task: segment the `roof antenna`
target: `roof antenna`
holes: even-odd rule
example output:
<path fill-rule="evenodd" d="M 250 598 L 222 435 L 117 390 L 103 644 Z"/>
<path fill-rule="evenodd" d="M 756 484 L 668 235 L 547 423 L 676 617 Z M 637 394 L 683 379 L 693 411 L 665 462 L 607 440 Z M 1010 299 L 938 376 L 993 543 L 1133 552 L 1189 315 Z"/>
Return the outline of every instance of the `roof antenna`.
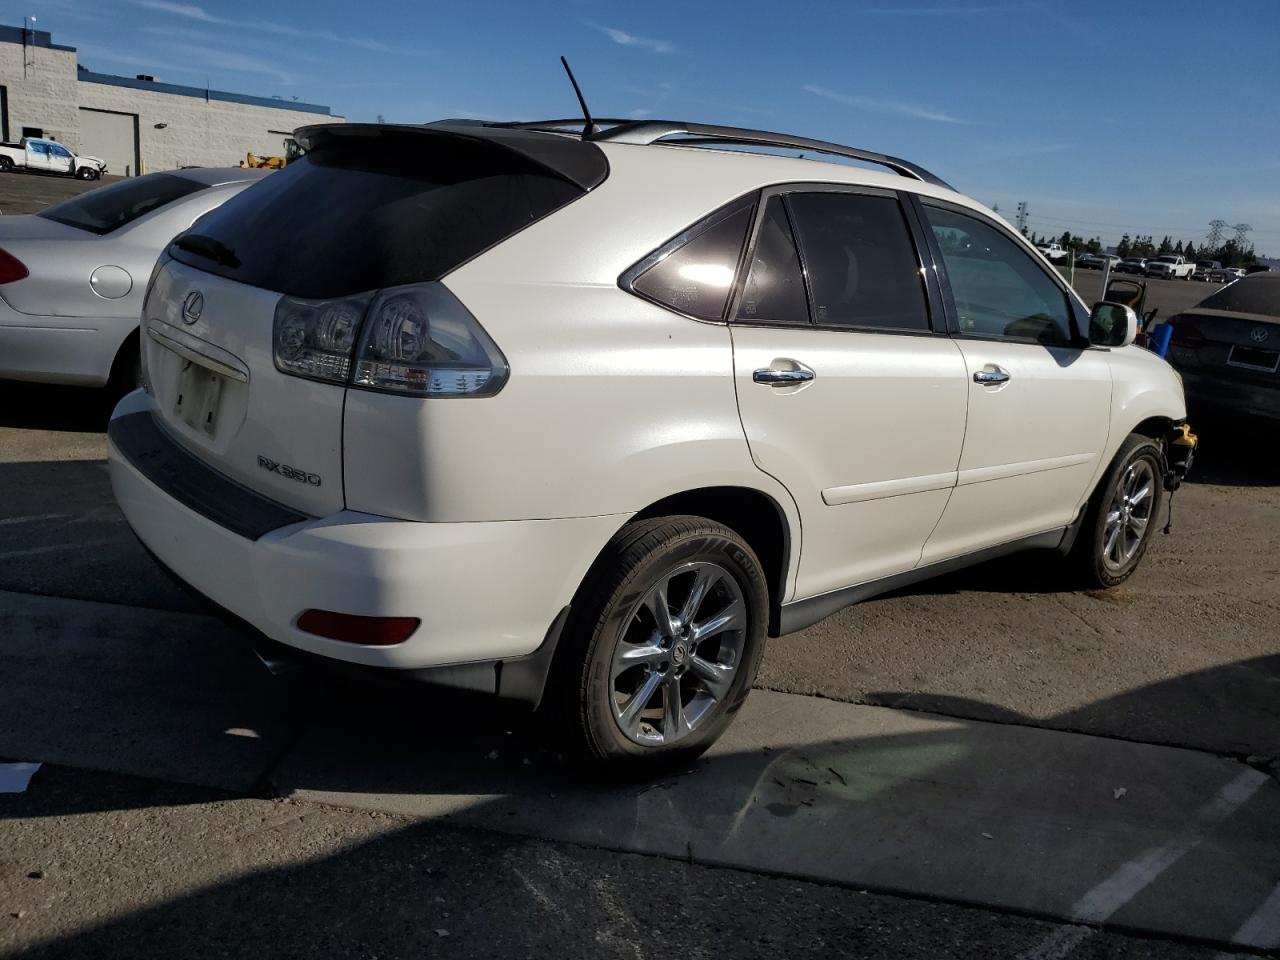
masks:
<path fill-rule="evenodd" d="M 597 132 L 597 128 L 593 121 L 584 97 L 566 58 L 562 55 L 560 59 L 574 90 L 581 107 L 585 122 L 582 134 L 584 140 L 592 133 Z"/>

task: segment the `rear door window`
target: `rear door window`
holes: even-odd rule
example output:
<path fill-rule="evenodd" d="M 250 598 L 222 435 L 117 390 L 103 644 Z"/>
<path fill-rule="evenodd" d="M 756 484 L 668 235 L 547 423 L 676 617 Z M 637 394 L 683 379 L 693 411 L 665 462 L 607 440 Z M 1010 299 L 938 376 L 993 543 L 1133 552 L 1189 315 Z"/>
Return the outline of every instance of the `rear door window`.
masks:
<path fill-rule="evenodd" d="M 808 324 L 810 320 L 803 274 L 789 219 L 781 197 L 775 196 L 768 200 L 757 236 L 746 281 L 736 314 L 737 321 L 750 321 Z"/>
<path fill-rule="evenodd" d="M 174 243 L 170 253 L 183 263 L 257 287 L 305 298 L 332 298 L 385 287 L 440 279 L 444 274 L 549 213 L 583 195 L 585 191 L 528 159 L 487 142 L 455 138 L 390 135 L 322 146 L 227 201 Z"/>
<path fill-rule="evenodd" d="M 788 194 L 786 199 L 804 262 L 813 318 L 816 325 L 891 330 L 929 330 L 929 319 L 924 283 L 917 254 L 901 207 L 896 197 L 855 193 L 815 192 Z"/>
<path fill-rule="evenodd" d="M 204 189 L 203 185 L 187 178 L 163 174 L 154 174 L 95 189 L 40 212 L 37 216 L 100 235 L 106 235 L 174 201 Z"/>
<path fill-rule="evenodd" d="M 626 272 L 620 281 L 623 288 L 684 314 L 703 320 L 723 320 L 738 268 L 754 208 L 752 199 L 735 202 L 713 213 Z"/>

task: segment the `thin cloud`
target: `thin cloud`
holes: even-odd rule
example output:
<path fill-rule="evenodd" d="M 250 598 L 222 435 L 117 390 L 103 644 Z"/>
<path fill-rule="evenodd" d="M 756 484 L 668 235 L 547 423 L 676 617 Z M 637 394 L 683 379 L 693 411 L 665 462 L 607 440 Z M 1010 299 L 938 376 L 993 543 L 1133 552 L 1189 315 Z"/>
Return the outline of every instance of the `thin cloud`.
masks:
<path fill-rule="evenodd" d="M 146 9 L 181 17 L 216 26 L 266 32 L 297 39 L 316 39 L 377 52 L 390 52 L 421 56 L 423 51 L 394 48 L 377 40 L 355 36 L 337 34 L 331 31 L 306 29 L 269 21 L 233 19 L 216 15 L 197 5 L 174 2 L 170 0 L 129 0 L 133 5 Z"/>
<path fill-rule="evenodd" d="M 621 29 L 587 21 L 586 25 L 603 33 L 619 45 L 635 47 L 657 53 L 671 53 L 676 48 L 670 42 L 630 33 Z"/>
<path fill-rule="evenodd" d="M 234 51 L 228 51 L 191 44 L 172 44 L 172 50 L 214 69 L 255 74 L 267 76 L 286 86 L 296 85 L 297 80 L 293 75 L 280 70 L 274 63 Z"/>
<path fill-rule="evenodd" d="M 1020 4 L 968 5 L 869 8 L 858 11 L 863 14 L 874 15 L 928 16 L 948 16 L 953 17 L 980 16 L 1026 9 L 1026 5 Z"/>
<path fill-rule="evenodd" d="M 812 84 L 807 84 L 802 88 L 808 93 L 848 106 L 870 111 L 895 114 L 918 119 L 954 124 L 966 124 L 972 122 L 933 108 L 901 101 L 840 93 L 827 88 Z"/>

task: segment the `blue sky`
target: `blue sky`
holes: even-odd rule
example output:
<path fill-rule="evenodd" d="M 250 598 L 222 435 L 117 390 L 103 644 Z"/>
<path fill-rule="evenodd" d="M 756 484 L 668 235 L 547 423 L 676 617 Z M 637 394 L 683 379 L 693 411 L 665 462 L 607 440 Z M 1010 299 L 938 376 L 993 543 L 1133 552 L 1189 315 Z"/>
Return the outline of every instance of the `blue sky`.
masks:
<path fill-rule="evenodd" d="M 1044 234 L 1068 229 L 1114 243 L 1124 229 L 1201 241 L 1212 218 L 1251 223 L 1259 254 L 1280 255 L 1280 1 L 1242 0 L 1223 6 L 1198 2 L 914 0 L 801 3 L 707 0 L 637 3 L 578 0 L 559 2 L 398 2 L 358 5 L 330 0 L 276 0 L 272 3 L 159 0 L 28 0 L 24 7 L 2 0 L 3 22 L 16 25 L 29 13 L 60 42 L 76 46 L 91 69 L 322 103 L 353 120 L 417 122 L 448 116 L 524 119 L 575 114 L 577 105 L 555 58 L 567 54 L 597 115 L 659 116 L 775 129 L 863 146 L 912 159 L 1013 219 L 1016 202 L 1029 201 L 1031 228 Z"/>

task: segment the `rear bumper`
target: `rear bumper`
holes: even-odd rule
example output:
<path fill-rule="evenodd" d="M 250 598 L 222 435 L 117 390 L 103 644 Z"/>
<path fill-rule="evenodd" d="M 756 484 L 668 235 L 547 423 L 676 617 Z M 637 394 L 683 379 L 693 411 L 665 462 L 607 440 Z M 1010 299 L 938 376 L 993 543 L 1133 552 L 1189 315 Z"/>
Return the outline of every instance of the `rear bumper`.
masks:
<path fill-rule="evenodd" d="M 1235 381 L 1228 378 L 1178 367 L 1178 371 L 1183 379 L 1189 416 L 1194 418 L 1202 412 L 1221 414 L 1241 414 L 1280 420 L 1280 382 L 1275 386 L 1271 386 Z"/>
<path fill-rule="evenodd" d="M 324 518 L 303 518 L 253 537 L 236 532 L 182 501 L 190 496 L 167 491 L 168 480 L 139 464 L 138 450 L 125 451 L 109 436 L 110 475 L 115 497 L 136 535 L 160 562 L 199 593 L 275 642 L 309 653 L 354 664 L 411 671 L 484 664 L 492 677 L 494 661 L 518 661 L 540 649 L 598 553 L 627 516 L 507 522 L 420 523 L 345 511 Z M 410 638 L 393 646 L 369 647 L 320 637 L 298 630 L 295 623 L 302 611 L 313 608 L 369 616 L 417 617 L 422 623 Z M 124 398 L 113 416 L 113 425 L 132 414 L 148 411 L 149 399 L 139 391 Z"/>
<path fill-rule="evenodd" d="M 0 300 L 0 378 L 73 385 L 100 386 L 106 384 L 115 358 L 123 342 L 138 326 L 138 319 L 110 318 L 45 317 L 19 313 Z"/>

